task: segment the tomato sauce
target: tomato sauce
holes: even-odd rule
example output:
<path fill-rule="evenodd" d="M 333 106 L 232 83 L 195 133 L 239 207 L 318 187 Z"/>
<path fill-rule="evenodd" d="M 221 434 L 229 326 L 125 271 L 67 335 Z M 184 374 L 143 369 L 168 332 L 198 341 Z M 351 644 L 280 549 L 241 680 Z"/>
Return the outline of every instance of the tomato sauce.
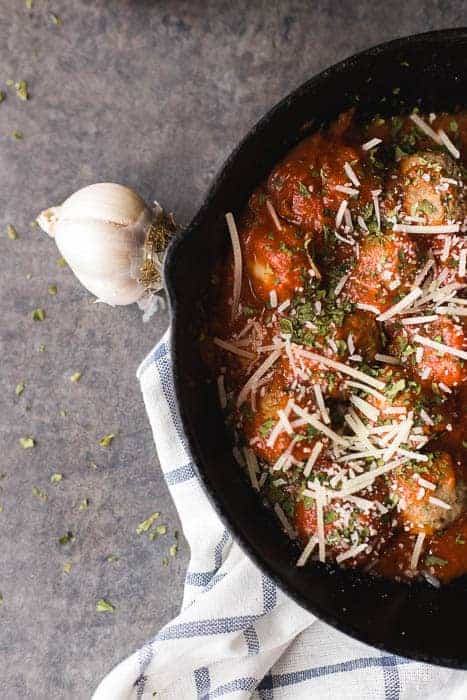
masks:
<path fill-rule="evenodd" d="M 231 254 L 219 262 L 212 279 L 208 323 L 202 337 L 202 353 L 211 370 L 233 440 L 234 455 L 255 488 L 272 506 L 284 531 L 300 546 L 299 567 L 318 559 L 347 567 L 362 567 L 374 574 L 408 581 L 421 576 L 437 586 L 467 572 L 467 449 L 466 410 L 467 390 L 466 199 L 467 113 L 379 117 L 364 125 L 349 111 L 326 129 L 309 136 L 288 153 L 251 196 L 244 212 L 228 224 L 232 244 L 241 250 L 241 268 Z M 234 299 L 233 289 L 240 284 L 240 299 Z"/>

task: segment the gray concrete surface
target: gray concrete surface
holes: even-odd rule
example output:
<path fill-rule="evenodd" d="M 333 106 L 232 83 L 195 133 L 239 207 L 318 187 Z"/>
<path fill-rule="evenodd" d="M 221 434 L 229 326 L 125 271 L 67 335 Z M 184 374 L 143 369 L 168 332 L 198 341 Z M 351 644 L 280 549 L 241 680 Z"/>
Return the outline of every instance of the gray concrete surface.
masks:
<path fill-rule="evenodd" d="M 0 105 L 0 214 L 1 356 L 0 399 L 1 456 L 0 571 L 0 698 L 88 699 L 102 675 L 174 615 L 180 603 L 183 575 L 189 553 L 182 538 L 179 555 L 166 566 L 161 563 L 180 524 L 161 476 L 134 369 L 168 326 L 165 312 L 143 326 L 137 307 L 115 309 L 96 304 L 68 270 L 56 266 L 59 255 L 51 241 L 28 224 L 43 207 L 57 203 L 81 186 L 105 179 L 134 185 L 146 198 L 156 197 L 184 223 L 194 214 L 217 168 L 245 131 L 268 107 L 312 74 L 341 58 L 380 41 L 419 31 L 460 25 L 466 20 L 463 0 L 377 3 L 344 1 L 284 2 L 145 0 L 34 0 L 30 11 L 22 0 L 0 0 L 0 87 L 8 96 Z M 157 509 L 170 532 L 153 541 L 135 533 L 136 525 Z M 28 80 L 31 100 L 22 103 L 5 81 Z M 94 604 L 103 596 L 117 607 L 115 614 L 97 614 Z M 118 434 L 108 451 L 98 446 L 98 438 L 111 431 Z M 33 322 L 30 311 L 40 306 L 48 314 L 43 322 Z M 22 449 L 18 438 L 32 435 L 37 443 L 34 449 Z M 60 546 L 58 539 L 70 529 L 76 536 L 72 543 Z M 8 222 L 17 227 L 18 240 L 10 240 L 5 232 Z M 33 486 L 47 491 L 47 503 L 33 494 Z M 55 487 L 49 480 L 54 471 L 65 475 Z M 25 392 L 17 398 L 14 386 L 25 380 Z M 68 376 L 82 371 L 82 381 L 73 385 Z M 107 563 L 107 554 L 120 554 L 119 562 Z M 48 284 L 57 284 L 58 295 L 48 295 Z M 15 129 L 25 134 L 19 142 L 10 137 Z M 88 497 L 89 509 L 80 512 L 78 504 Z M 70 574 L 62 572 L 65 562 L 74 562 Z M 61 27 L 53 24 L 51 12 L 61 17 Z"/>

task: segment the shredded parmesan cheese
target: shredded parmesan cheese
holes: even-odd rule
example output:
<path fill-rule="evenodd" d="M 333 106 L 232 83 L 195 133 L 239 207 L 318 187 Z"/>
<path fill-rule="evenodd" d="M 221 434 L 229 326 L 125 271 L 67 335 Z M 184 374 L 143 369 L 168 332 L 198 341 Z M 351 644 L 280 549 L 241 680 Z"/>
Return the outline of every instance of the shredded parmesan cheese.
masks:
<path fill-rule="evenodd" d="M 318 441 L 314 446 L 306 464 L 303 473 L 305 477 L 309 476 L 313 467 L 323 448 L 323 442 Z"/>
<path fill-rule="evenodd" d="M 467 361 L 467 352 L 456 348 L 451 347 L 442 343 L 435 341 L 423 336 L 417 334 L 413 337 L 414 341 L 431 348 L 437 350 L 442 353 L 446 353 L 460 358 Z"/>
<path fill-rule="evenodd" d="M 274 510 L 286 533 L 292 539 L 296 539 L 296 533 L 291 525 L 279 503 L 274 504 Z"/>
<path fill-rule="evenodd" d="M 428 500 L 430 504 L 437 506 L 445 510 L 449 510 L 452 508 L 449 504 L 442 500 L 432 496 L 430 496 Z"/>
<path fill-rule="evenodd" d="M 377 421 L 380 413 L 378 409 L 367 402 L 363 399 L 355 395 L 350 395 L 350 402 L 360 410 L 369 420 L 373 421 Z"/>
<path fill-rule="evenodd" d="M 370 150 L 375 147 L 382 143 L 382 139 L 375 137 L 374 137 L 362 145 L 362 150 L 366 151 Z"/>
<path fill-rule="evenodd" d="M 347 200 L 342 200 L 338 209 L 336 216 L 335 223 L 337 229 L 341 226 L 343 219 L 345 210 L 346 210 L 348 204 Z"/>
<path fill-rule="evenodd" d="M 351 163 L 345 162 L 344 167 L 344 169 L 345 173 L 350 180 L 356 188 L 360 188 L 360 182 L 353 169 L 350 164 Z"/>
<path fill-rule="evenodd" d="M 460 159 L 460 152 L 455 146 L 443 129 L 438 129 L 437 133 L 439 138 L 440 144 L 441 142 L 455 159 Z"/>
<path fill-rule="evenodd" d="M 213 340 L 214 343 L 223 349 L 231 353 L 247 359 L 255 359 L 256 355 L 250 352 L 238 347 L 230 342 L 222 340 L 222 339 L 215 337 Z"/>
<path fill-rule="evenodd" d="M 430 235 L 443 234 L 458 233 L 460 229 L 460 223 L 454 223 L 456 224 L 436 225 L 418 225 L 398 224 L 394 224 L 393 231 L 397 232 L 419 234 L 426 234 Z"/>
<path fill-rule="evenodd" d="M 361 544 L 359 545 L 355 545 L 351 547 L 346 551 L 336 556 L 336 562 L 339 564 L 344 561 L 351 558 L 355 558 L 357 556 L 367 548 L 368 544 Z"/>
<path fill-rule="evenodd" d="M 234 276 L 233 293 L 232 314 L 232 318 L 236 317 L 241 292 L 242 272 L 242 255 L 239 237 L 233 214 L 230 212 L 225 216 L 232 244 L 234 261 Z"/>
<path fill-rule="evenodd" d="M 314 535 L 310 537 L 310 538 L 307 544 L 301 554 L 296 564 L 297 567 L 302 567 L 305 565 L 312 553 L 318 543 L 318 536 Z"/>
<path fill-rule="evenodd" d="M 237 406 L 241 406 L 244 402 L 252 389 L 259 380 L 272 366 L 279 358 L 283 351 L 279 349 L 272 352 L 248 380 L 238 395 Z"/>
<path fill-rule="evenodd" d="M 361 371 L 357 370 L 342 363 L 332 360 L 321 355 L 304 350 L 300 348 L 297 353 L 302 356 L 313 360 L 338 371 L 353 377 L 377 389 L 384 389 L 385 383 L 370 376 Z"/>
<path fill-rule="evenodd" d="M 243 450 L 250 480 L 253 488 L 257 491 L 259 491 L 259 485 L 257 479 L 258 465 L 255 453 L 249 448 L 244 448 Z"/>
<path fill-rule="evenodd" d="M 274 224 L 277 230 L 280 232 L 282 231 L 282 227 L 280 221 L 274 208 L 274 207 L 269 199 L 266 200 L 266 205 L 269 213 Z"/>
<path fill-rule="evenodd" d="M 415 113 L 410 114 L 410 118 L 419 129 L 433 140 L 435 143 L 440 144 L 440 138 L 436 132 L 422 119 Z"/>
<path fill-rule="evenodd" d="M 324 422 L 324 423 L 329 424 L 330 422 L 329 414 L 325 405 L 323 396 L 320 384 L 313 384 L 313 388 L 316 400 L 317 405 L 319 409 Z"/>
<path fill-rule="evenodd" d="M 421 324 L 430 323 L 437 320 L 438 316 L 436 314 L 432 315 L 426 316 L 421 316 L 407 317 L 401 320 L 402 325 L 416 325 Z"/>
<path fill-rule="evenodd" d="M 359 190 L 351 187 L 340 185 L 335 185 L 335 190 L 342 193 L 347 194 L 351 196 L 355 196 L 359 194 Z"/>
<path fill-rule="evenodd" d="M 399 313 L 404 309 L 411 306 L 413 301 L 422 295 L 422 290 L 418 287 L 416 287 L 407 295 L 397 303 L 378 316 L 377 319 L 379 321 L 385 321 L 391 318 Z"/>
<path fill-rule="evenodd" d="M 418 533 L 415 544 L 412 553 L 410 563 L 410 570 L 417 570 L 419 558 L 422 551 L 423 545 L 425 538 L 425 533 Z"/>

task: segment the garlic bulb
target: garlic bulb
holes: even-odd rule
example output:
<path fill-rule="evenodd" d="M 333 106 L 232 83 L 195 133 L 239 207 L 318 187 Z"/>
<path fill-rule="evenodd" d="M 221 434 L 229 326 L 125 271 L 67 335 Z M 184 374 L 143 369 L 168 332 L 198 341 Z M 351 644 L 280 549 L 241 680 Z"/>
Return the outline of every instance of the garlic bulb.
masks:
<path fill-rule="evenodd" d="M 141 300 L 143 296 L 157 292 L 162 287 L 160 274 L 163 254 L 170 236 L 175 230 L 173 219 L 165 214 L 157 204 L 152 210 L 138 194 L 128 187 L 111 183 L 98 183 L 81 189 L 72 195 L 60 206 L 44 210 L 37 219 L 39 226 L 54 239 L 63 257 L 81 283 L 101 301 L 113 305 L 125 305 Z"/>

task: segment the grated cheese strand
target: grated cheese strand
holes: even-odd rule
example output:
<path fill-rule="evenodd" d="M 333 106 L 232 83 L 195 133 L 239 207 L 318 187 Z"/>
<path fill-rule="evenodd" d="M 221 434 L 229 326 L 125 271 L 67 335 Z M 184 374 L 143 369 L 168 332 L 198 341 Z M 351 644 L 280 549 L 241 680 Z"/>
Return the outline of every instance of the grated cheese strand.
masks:
<path fill-rule="evenodd" d="M 256 355 L 248 351 L 244 350 L 229 342 L 216 337 L 212 340 L 215 344 L 231 353 L 247 359 L 255 359 Z"/>
<path fill-rule="evenodd" d="M 422 291 L 419 287 L 415 287 L 411 292 L 394 305 L 378 316 L 376 320 L 381 321 L 385 321 L 394 316 L 404 309 L 411 306 L 413 301 L 422 295 Z"/>
<path fill-rule="evenodd" d="M 324 365 L 332 368 L 344 374 L 346 374 L 367 384 L 377 389 L 384 389 L 385 383 L 370 376 L 362 372 L 337 361 L 332 360 L 321 355 L 299 348 L 297 352 L 303 357 L 314 360 Z"/>
<path fill-rule="evenodd" d="M 273 222 L 277 230 L 280 232 L 282 231 L 282 227 L 278 216 L 276 212 L 274 207 L 269 199 L 267 199 L 266 202 L 266 206 Z"/>
<path fill-rule="evenodd" d="M 417 127 L 424 133 L 432 139 L 435 143 L 440 144 L 440 138 L 436 132 L 421 118 L 415 113 L 410 114 L 410 118 Z"/>
<path fill-rule="evenodd" d="M 457 357 L 467 361 L 467 352 L 444 344 L 430 339 L 424 336 L 417 334 L 412 338 L 417 342 L 421 344 L 444 353 L 450 354 Z"/>
<path fill-rule="evenodd" d="M 314 446 L 306 464 L 303 473 L 305 477 L 309 476 L 313 467 L 323 448 L 323 443 L 319 441 Z"/>
<path fill-rule="evenodd" d="M 454 223 L 456 224 L 436 225 L 420 225 L 398 224 L 394 224 L 393 231 L 396 232 L 433 235 L 442 234 L 458 233 L 460 229 L 460 223 Z"/>
<path fill-rule="evenodd" d="M 318 538 L 316 535 L 312 535 L 309 540 L 296 563 L 296 567 L 302 567 L 305 565 L 312 553 L 318 543 Z"/>
<path fill-rule="evenodd" d="M 279 349 L 272 352 L 248 380 L 238 395 L 237 404 L 238 407 L 243 404 L 252 388 L 258 381 L 272 366 L 279 358 L 282 354 L 282 349 Z"/>
<path fill-rule="evenodd" d="M 410 570 L 416 570 L 418 566 L 419 558 L 422 551 L 423 545 L 425 538 L 426 534 L 422 532 L 417 535 L 415 544 L 412 553 L 410 563 Z"/>
<path fill-rule="evenodd" d="M 234 259 L 234 279 L 233 290 L 232 319 L 237 315 L 241 291 L 242 275 L 242 255 L 239 236 L 236 224 L 232 213 L 228 212 L 225 217 L 231 240 Z"/>

